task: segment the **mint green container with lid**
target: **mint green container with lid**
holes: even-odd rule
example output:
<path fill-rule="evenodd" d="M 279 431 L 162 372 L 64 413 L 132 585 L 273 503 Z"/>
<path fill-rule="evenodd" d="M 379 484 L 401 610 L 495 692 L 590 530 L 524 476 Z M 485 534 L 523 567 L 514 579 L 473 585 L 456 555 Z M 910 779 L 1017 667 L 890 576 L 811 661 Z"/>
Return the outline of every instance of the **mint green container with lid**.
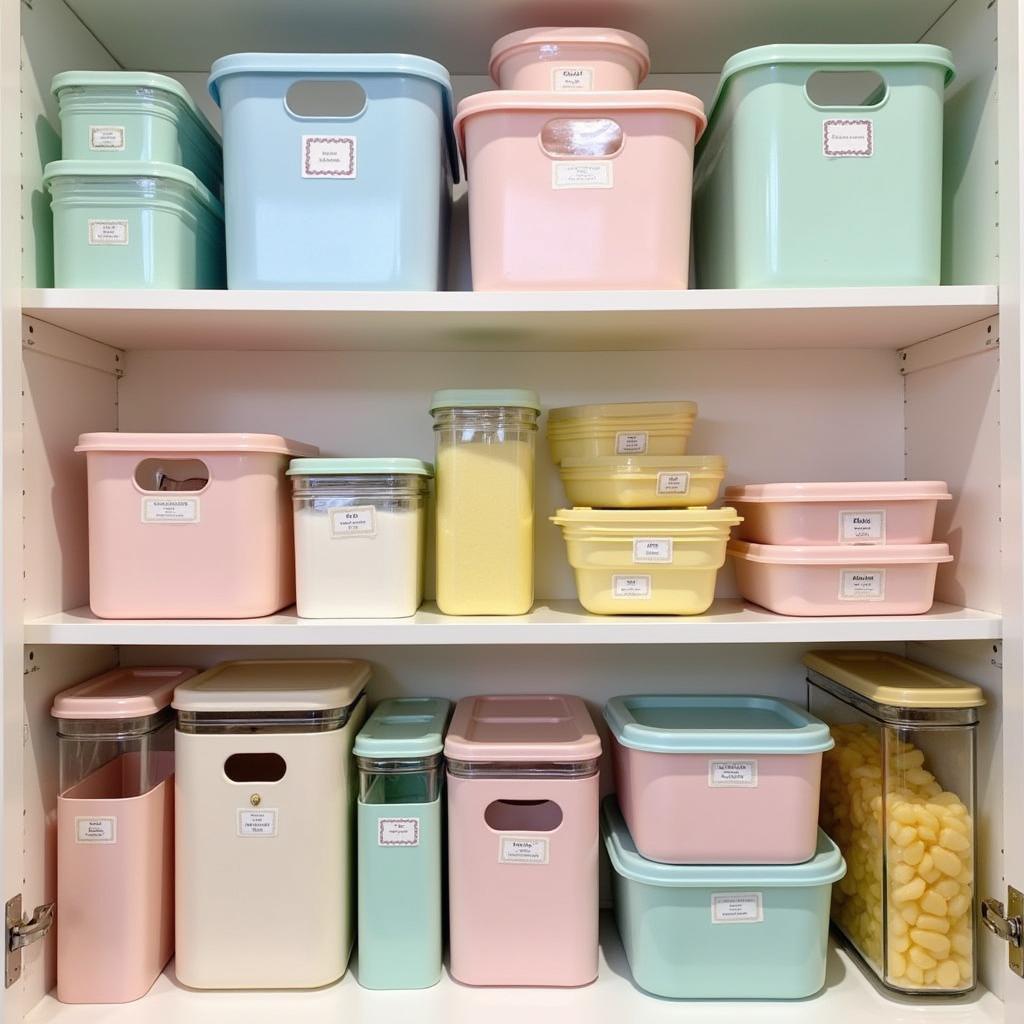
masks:
<path fill-rule="evenodd" d="M 943 113 L 943 93 L 955 74 L 950 51 L 934 45 L 807 45 L 765 45 L 738 53 L 726 62 L 695 159 L 694 188 L 695 267 L 699 288 L 903 285 L 937 285 L 940 280 Z"/>
<path fill-rule="evenodd" d="M 443 740 L 452 705 L 447 700 L 431 698 L 397 698 L 380 703 L 356 738 L 354 749 L 359 773 L 359 799 L 357 807 L 358 855 L 358 981 L 363 987 L 374 989 L 421 989 L 437 984 L 442 966 L 442 881 L 443 877 L 442 758 Z"/>

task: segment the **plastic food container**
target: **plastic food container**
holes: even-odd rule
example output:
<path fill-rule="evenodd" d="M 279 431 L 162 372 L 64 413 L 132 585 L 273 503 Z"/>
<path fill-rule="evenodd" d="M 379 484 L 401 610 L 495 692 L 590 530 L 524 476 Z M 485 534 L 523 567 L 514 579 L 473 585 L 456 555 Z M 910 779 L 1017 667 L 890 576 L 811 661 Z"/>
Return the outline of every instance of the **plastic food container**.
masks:
<path fill-rule="evenodd" d="M 630 969 L 638 986 L 657 996 L 685 999 L 797 999 L 819 992 L 825 982 L 830 892 L 847 870 L 837 846 L 819 829 L 813 858 L 801 864 L 748 866 L 666 865 L 646 860 L 638 853 L 612 796 L 602 803 L 602 835 L 611 861 L 615 915 Z"/>
<path fill-rule="evenodd" d="M 444 286 L 447 261 L 447 234 L 452 179 L 458 180 L 459 166 L 451 125 L 453 105 L 448 71 L 431 59 L 400 54 L 315 54 L 247 53 L 222 57 L 214 62 L 208 89 L 223 111 L 229 288 L 436 290 Z"/>
<path fill-rule="evenodd" d="M 414 615 L 422 601 L 425 508 L 432 466 L 416 459 L 294 459 L 287 473 L 292 479 L 294 508 L 297 612 L 300 617 L 401 617 Z"/>
<path fill-rule="evenodd" d="M 627 32 L 606 28 L 567 28 L 543 27 L 512 32 L 500 38 L 492 47 L 489 71 L 493 80 L 502 90 L 534 90 L 571 93 L 596 91 L 633 90 L 646 78 L 650 67 L 648 46 L 640 37 Z"/>
<path fill-rule="evenodd" d="M 689 401 L 614 403 L 555 408 L 548 411 L 547 433 L 553 461 L 558 465 L 566 458 L 586 458 L 634 455 L 684 455 L 697 413 L 697 404 Z"/>
<path fill-rule="evenodd" d="M 746 696 L 627 696 L 610 699 L 603 712 L 613 738 L 612 753 L 619 804 L 638 852 L 646 859 L 673 864 L 794 864 L 809 860 L 815 854 L 822 754 L 833 746 L 827 725 L 792 704 L 774 698 Z"/>
<path fill-rule="evenodd" d="M 765 45 L 736 54 L 726 62 L 697 156 L 694 185 L 694 229 L 697 282 L 701 288 L 909 285 L 939 285 L 943 149 L 943 93 L 955 74 L 950 51 L 934 45 L 808 45 Z"/>
<path fill-rule="evenodd" d="M 836 745 L 823 762 L 821 824 L 835 839 L 850 864 L 850 875 L 833 891 L 832 919 L 846 941 L 888 989 L 915 994 L 949 995 L 971 991 L 976 985 L 975 776 L 978 710 L 986 702 L 979 687 L 892 654 L 859 650 L 810 652 L 806 656 L 809 708 L 830 723 Z"/>
<path fill-rule="evenodd" d="M 173 890 L 173 798 L 174 746 L 170 702 L 175 686 L 196 674 L 188 668 L 133 668 L 112 670 L 56 695 L 51 712 L 57 723 L 60 775 L 57 809 L 57 997 L 64 1003 L 118 1003 L 132 1001 L 147 993 L 174 951 Z"/>
<path fill-rule="evenodd" d="M 687 93 L 655 90 L 607 93 L 486 92 L 466 98 L 459 105 L 455 125 L 467 168 L 473 285 L 476 291 L 505 290 L 685 289 L 688 285 L 692 157 L 694 144 L 705 124 L 702 102 Z"/>
<path fill-rule="evenodd" d="M 887 481 L 883 482 L 845 482 L 756 484 L 726 488 L 725 499 L 743 515 L 744 522 L 738 533 L 741 539 L 763 544 L 796 545 L 837 545 L 927 544 L 932 541 L 937 504 L 952 497 L 943 481 Z"/>
<path fill-rule="evenodd" d="M 63 160 L 47 164 L 42 181 L 52 196 L 54 239 L 54 277 L 55 287 L 200 289 L 224 287 L 224 211 L 218 199 L 187 169 L 166 163 L 125 161 Z"/>
<path fill-rule="evenodd" d="M 119 433 L 82 434 L 75 451 L 87 453 L 89 508 L 90 601 L 92 612 L 103 618 L 181 618 L 204 617 L 244 618 L 271 614 L 294 601 L 293 528 L 285 470 L 291 457 L 315 455 L 318 449 L 276 435 Z"/>
<path fill-rule="evenodd" d="M 724 563 L 730 528 L 741 521 L 732 508 L 634 511 L 578 508 L 561 510 L 550 520 L 563 528 L 569 563 L 573 567 L 579 600 L 585 609 L 596 614 L 658 614 L 691 615 L 707 611 L 714 598 L 716 574 Z"/>
<path fill-rule="evenodd" d="M 645 509 L 707 506 L 717 501 L 726 470 L 724 457 L 711 455 L 688 456 L 650 455 L 613 455 L 584 458 L 563 458 L 560 473 L 568 500 L 574 505 L 601 508 Z"/>
<path fill-rule="evenodd" d="M 458 702 L 444 746 L 448 764 L 450 971 L 463 984 L 514 986 L 579 986 L 593 982 L 598 972 L 598 762 L 602 746 L 583 702 L 577 697 L 514 695 L 464 698 Z"/>
<path fill-rule="evenodd" d="M 892 615 L 923 614 L 932 607 L 938 565 L 952 561 L 947 544 L 888 545 L 871 549 L 851 545 L 824 547 L 764 545 L 731 540 L 727 553 L 734 559 L 738 590 L 744 598 L 779 614 L 804 616 L 825 615 Z"/>
<path fill-rule="evenodd" d="M 400 698 L 381 702 L 356 737 L 354 749 L 359 773 L 358 830 L 358 981 L 366 989 L 421 989 L 439 982 L 442 965 L 442 853 L 444 846 L 442 804 L 442 753 L 444 733 L 451 707 L 447 700 L 426 698 Z"/>
<path fill-rule="evenodd" d="M 371 672 L 365 662 L 339 659 L 308 661 L 247 661 L 222 663 L 176 689 L 173 705 L 177 711 L 175 809 L 176 833 L 176 978 L 192 988 L 278 989 L 311 988 L 333 983 L 344 974 L 354 938 L 354 847 L 352 743 L 367 713 L 364 691 Z"/>
<path fill-rule="evenodd" d="M 54 76 L 51 89 L 58 103 L 61 126 L 62 157 L 66 160 L 151 161 L 181 165 L 193 172 L 212 194 L 219 195 L 222 185 L 222 156 L 219 136 L 183 86 L 173 78 L 148 72 L 124 71 L 67 71 Z"/>
<path fill-rule="evenodd" d="M 520 389 L 486 390 L 447 389 L 434 393 L 431 406 L 436 446 L 436 598 L 439 609 L 449 615 L 514 615 L 528 612 L 534 601 L 533 567 L 534 467 L 539 399 L 535 391 Z"/>

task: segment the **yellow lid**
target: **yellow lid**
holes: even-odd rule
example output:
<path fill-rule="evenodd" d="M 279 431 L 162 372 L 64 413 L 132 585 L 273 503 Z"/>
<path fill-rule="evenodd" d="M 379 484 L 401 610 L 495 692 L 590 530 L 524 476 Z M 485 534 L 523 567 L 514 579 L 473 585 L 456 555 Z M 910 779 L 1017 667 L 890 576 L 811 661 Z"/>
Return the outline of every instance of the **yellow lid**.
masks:
<path fill-rule="evenodd" d="M 980 707 L 986 703 L 980 687 L 948 674 L 902 657 L 884 652 L 859 650 L 806 652 L 802 661 L 809 668 L 880 705 L 894 707 L 924 709 L 951 709 Z"/>

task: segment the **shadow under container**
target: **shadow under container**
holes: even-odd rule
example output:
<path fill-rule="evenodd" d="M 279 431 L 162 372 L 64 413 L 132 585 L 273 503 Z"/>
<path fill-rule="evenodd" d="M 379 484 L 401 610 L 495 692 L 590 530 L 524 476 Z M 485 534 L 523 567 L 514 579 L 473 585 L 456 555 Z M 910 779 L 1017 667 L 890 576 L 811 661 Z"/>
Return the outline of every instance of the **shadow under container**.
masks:
<path fill-rule="evenodd" d="M 820 651 L 806 654 L 809 709 L 830 723 L 836 746 L 823 759 L 821 825 L 836 841 L 849 863 L 850 873 L 833 891 L 832 920 L 847 944 L 888 989 L 905 994 L 950 996 L 971 991 L 976 985 L 975 863 L 976 859 L 975 786 L 978 709 L 986 702 L 978 686 L 889 653 L 865 651 Z"/>
<path fill-rule="evenodd" d="M 576 987 L 591 983 L 598 974 L 598 820 L 600 740 L 582 700 L 573 696 L 513 696 L 464 697 L 457 705 L 444 747 L 448 764 L 450 965 L 452 977 L 467 985 Z"/>
<path fill-rule="evenodd" d="M 176 689 L 173 705 L 178 713 L 176 739 L 176 976 L 180 983 L 198 989 L 311 989 L 337 981 L 346 971 L 354 937 L 354 809 L 356 781 L 351 746 L 366 714 L 365 688 L 371 672 L 365 661 L 337 660 L 225 662 Z"/>
<path fill-rule="evenodd" d="M 51 712 L 57 723 L 60 781 L 57 809 L 57 998 L 64 1003 L 121 1003 L 138 999 L 148 991 L 173 954 L 174 761 L 172 696 L 175 686 L 196 674 L 188 668 L 134 668 L 112 670 L 56 695 Z"/>
<path fill-rule="evenodd" d="M 422 989 L 438 983 L 442 972 L 443 788 L 442 746 L 451 706 L 447 700 L 428 698 L 400 698 L 380 703 L 356 738 L 354 750 L 359 776 L 359 798 L 357 806 L 358 856 L 358 982 L 368 989 Z"/>

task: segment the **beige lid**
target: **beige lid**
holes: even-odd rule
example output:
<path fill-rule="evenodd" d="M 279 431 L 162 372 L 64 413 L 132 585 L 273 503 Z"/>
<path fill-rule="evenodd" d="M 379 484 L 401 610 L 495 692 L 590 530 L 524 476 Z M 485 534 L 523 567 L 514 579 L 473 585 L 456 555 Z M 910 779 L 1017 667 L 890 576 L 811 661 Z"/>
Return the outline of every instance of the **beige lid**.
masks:
<path fill-rule="evenodd" d="M 632 420 L 647 417 L 696 417 L 698 410 L 696 402 L 683 400 L 661 401 L 595 404 L 553 408 L 548 413 L 549 423 L 597 418 L 608 418 Z"/>

